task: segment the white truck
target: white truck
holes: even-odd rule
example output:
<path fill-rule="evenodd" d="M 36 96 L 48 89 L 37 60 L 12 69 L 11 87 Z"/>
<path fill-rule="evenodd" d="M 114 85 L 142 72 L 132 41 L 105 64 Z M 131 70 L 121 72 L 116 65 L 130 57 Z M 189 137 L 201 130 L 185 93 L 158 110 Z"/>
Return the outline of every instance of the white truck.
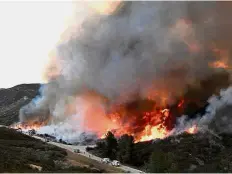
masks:
<path fill-rule="evenodd" d="M 120 166 L 120 162 L 116 160 L 113 160 L 111 163 L 112 167 L 113 166 L 119 167 Z"/>

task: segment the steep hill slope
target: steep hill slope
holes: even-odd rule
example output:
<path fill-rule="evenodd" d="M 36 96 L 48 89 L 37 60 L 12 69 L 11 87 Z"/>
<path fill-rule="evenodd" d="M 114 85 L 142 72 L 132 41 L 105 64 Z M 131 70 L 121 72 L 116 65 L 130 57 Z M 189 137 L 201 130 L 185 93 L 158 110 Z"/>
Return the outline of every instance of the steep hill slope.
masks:
<path fill-rule="evenodd" d="M 22 85 L 18 85 L 11 88 L 5 89 L 0 89 L 0 124 L 3 125 L 9 125 L 13 123 L 18 121 L 18 114 L 21 107 L 29 103 L 38 93 L 40 86 L 40 84 L 20 84 Z"/>
<path fill-rule="evenodd" d="M 175 137 L 171 137 L 167 139 L 154 143 L 151 147 L 153 154 L 150 159 L 152 160 L 151 164 L 157 164 L 150 168 L 150 172 L 159 172 L 163 171 L 170 172 L 208 172 L 212 173 L 217 172 L 232 172 L 232 162 L 231 164 L 232 156 L 232 149 L 231 145 L 232 141 L 232 134 L 221 134 L 217 135 L 206 133 L 204 134 L 197 134 L 193 135 L 189 134 L 183 134 L 179 136 Z M 143 150 L 148 149 L 144 147 Z"/>

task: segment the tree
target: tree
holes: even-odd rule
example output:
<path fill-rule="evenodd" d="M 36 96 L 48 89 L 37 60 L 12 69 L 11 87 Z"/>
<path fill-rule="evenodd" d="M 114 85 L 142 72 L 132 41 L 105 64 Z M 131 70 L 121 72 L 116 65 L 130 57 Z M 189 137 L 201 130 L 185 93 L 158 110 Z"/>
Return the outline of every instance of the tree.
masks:
<path fill-rule="evenodd" d="M 111 159 L 116 159 L 116 155 L 117 149 L 118 144 L 116 138 L 115 138 L 113 133 L 109 131 L 106 135 L 106 139 L 105 137 L 106 143 L 106 155 Z"/>
<path fill-rule="evenodd" d="M 150 158 L 150 160 L 148 164 L 147 163 L 147 168 L 148 172 L 153 173 L 174 172 L 178 172 L 178 167 L 176 163 L 174 162 L 174 158 L 173 154 L 169 152 L 167 153 L 163 152 L 162 150 L 156 149 L 152 154 Z"/>
<path fill-rule="evenodd" d="M 126 134 L 121 136 L 118 142 L 118 152 L 117 156 L 118 160 L 122 162 L 122 163 L 126 163 L 128 164 L 132 163 L 132 156 L 134 143 L 134 139 L 133 136 L 130 136 Z"/>
<path fill-rule="evenodd" d="M 100 142 L 99 140 L 96 144 L 96 148 L 99 154 L 99 156 L 103 158 L 108 157 L 107 155 L 106 142 L 102 140 Z"/>
<path fill-rule="evenodd" d="M 96 144 L 97 149 L 101 149 L 99 150 L 104 149 L 106 148 L 106 146 L 105 142 L 100 141 L 99 140 Z"/>

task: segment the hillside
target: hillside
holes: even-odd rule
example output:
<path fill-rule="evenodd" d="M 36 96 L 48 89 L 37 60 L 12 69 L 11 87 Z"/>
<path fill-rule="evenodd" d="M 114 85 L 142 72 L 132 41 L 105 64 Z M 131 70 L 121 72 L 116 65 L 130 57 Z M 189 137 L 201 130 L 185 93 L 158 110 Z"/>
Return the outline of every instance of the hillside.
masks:
<path fill-rule="evenodd" d="M 144 171 L 155 173 L 172 172 L 204 172 L 212 172 L 210 173 L 219 172 L 232 172 L 232 134 L 225 134 L 215 135 L 211 133 L 197 134 L 188 134 L 184 133 L 175 137 L 170 137 L 166 139 L 146 142 L 142 142 L 133 144 L 133 145 L 129 143 L 129 139 L 127 140 L 118 140 L 118 146 L 116 149 L 116 154 L 115 158 L 121 161 L 121 162 L 126 161 L 125 164 L 136 167 Z M 99 142 L 97 147 L 93 149 L 89 148 L 89 152 L 101 157 L 105 157 L 108 155 L 105 155 L 108 151 L 107 147 L 110 141 L 107 143 L 107 139 Z M 105 146 L 101 143 L 106 143 Z M 112 136 L 111 138 L 111 145 L 112 143 Z"/>
<path fill-rule="evenodd" d="M 20 84 L 22 85 L 18 85 L 11 88 L 5 89 L 0 89 L 0 125 L 9 125 L 13 123 L 18 121 L 18 114 L 21 107 L 29 103 L 38 93 L 39 87 L 40 89 L 40 84 Z"/>
<path fill-rule="evenodd" d="M 11 129 L 3 128 L 5 127 L 0 127 L 0 156 L 1 154 L 0 163 L 0 173 L 7 172 L 25 172 L 31 173 L 34 172 L 38 172 L 37 168 L 36 170 L 29 166 L 32 165 L 42 168 L 42 172 L 59 172 L 66 173 L 64 172 L 86 173 L 91 173 L 103 171 L 95 168 L 84 167 L 81 163 L 74 165 L 69 162 L 66 150 L 60 148 L 56 146 L 48 144 L 42 141 L 23 134 Z"/>
<path fill-rule="evenodd" d="M 207 134 L 194 134 L 196 135 L 188 134 L 183 134 L 176 137 L 170 137 L 166 139 L 155 142 L 150 142 L 138 143 L 135 147 L 134 153 L 140 156 L 136 155 L 137 165 L 140 165 L 152 172 L 216 172 L 232 172 L 232 167 L 231 156 L 232 148 L 230 144 L 232 143 L 232 135 L 224 134 L 217 136 L 211 134 L 205 133 Z M 145 161 L 150 164 L 144 166 L 142 163 L 139 164 L 138 162 L 144 162 Z"/>
<path fill-rule="evenodd" d="M 7 128 L 0 127 L 0 152 L 1 156 L 0 161 L 0 172 L 31 172 L 35 171 L 29 167 L 29 163 L 43 167 L 43 170 L 47 171 L 52 170 L 55 166 L 54 160 L 63 160 L 66 155 L 66 151 L 55 146 L 49 145 L 39 140 L 32 138 L 28 136 Z"/>

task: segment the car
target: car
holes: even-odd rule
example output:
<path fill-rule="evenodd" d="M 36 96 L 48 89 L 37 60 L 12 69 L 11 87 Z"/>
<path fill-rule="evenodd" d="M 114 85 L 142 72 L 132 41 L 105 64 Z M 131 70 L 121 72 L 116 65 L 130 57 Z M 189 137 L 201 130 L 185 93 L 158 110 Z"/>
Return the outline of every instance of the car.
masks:
<path fill-rule="evenodd" d="M 112 166 L 120 167 L 118 166 L 120 166 L 120 162 L 116 160 L 114 160 L 111 162 Z"/>
<path fill-rule="evenodd" d="M 80 153 L 80 150 L 78 149 L 74 149 L 74 153 Z"/>

